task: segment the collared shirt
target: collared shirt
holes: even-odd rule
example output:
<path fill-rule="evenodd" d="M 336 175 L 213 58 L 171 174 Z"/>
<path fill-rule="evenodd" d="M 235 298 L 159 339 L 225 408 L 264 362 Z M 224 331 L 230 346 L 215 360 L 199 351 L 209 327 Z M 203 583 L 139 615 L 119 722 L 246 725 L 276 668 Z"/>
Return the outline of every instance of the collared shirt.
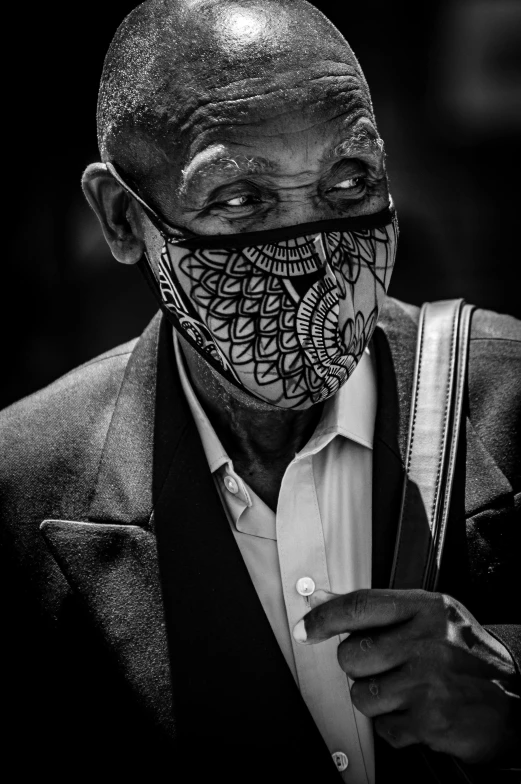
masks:
<path fill-rule="evenodd" d="M 195 421 L 209 465 L 235 538 L 272 629 L 304 700 L 340 772 L 341 780 L 349 784 L 374 784 L 374 758 L 372 724 L 351 703 L 348 679 L 338 664 L 337 647 L 346 634 L 316 645 L 303 645 L 295 642 L 290 631 L 309 609 L 309 594 L 320 588 L 340 594 L 371 586 L 372 516 L 372 450 L 376 405 L 376 381 L 374 365 L 367 349 L 352 376 L 336 395 L 325 403 L 320 421 L 309 441 L 288 465 L 282 480 L 275 514 L 238 475 L 193 390 L 187 375 L 177 338 L 174 333 L 176 357 L 182 386 Z"/>

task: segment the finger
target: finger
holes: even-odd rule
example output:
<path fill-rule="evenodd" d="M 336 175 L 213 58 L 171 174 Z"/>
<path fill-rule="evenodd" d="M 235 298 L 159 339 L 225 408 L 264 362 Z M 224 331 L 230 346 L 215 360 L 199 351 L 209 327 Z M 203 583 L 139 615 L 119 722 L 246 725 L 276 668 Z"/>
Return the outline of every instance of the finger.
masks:
<path fill-rule="evenodd" d="M 400 710 L 405 710 L 411 705 L 414 686 L 406 672 L 400 670 L 378 676 L 356 680 L 351 687 L 351 696 L 353 703 L 358 710 L 370 719 L 377 716 Z"/>
<path fill-rule="evenodd" d="M 373 589 L 361 589 L 332 599 L 311 610 L 295 627 L 293 633 L 297 642 L 317 643 L 339 634 L 381 626 L 386 626 L 411 619 L 430 602 L 432 594 L 421 590 L 409 590 L 405 591 Z"/>
<path fill-rule="evenodd" d="M 374 721 L 374 728 L 377 734 L 389 743 L 393 748 L 403 748 L 420 742 L 419 741 L 414 731 L 409 711 L 386 714 L 376 717 Z"/>
<path fill-rule="evenodd" d="M 411 643 L 418 647 L 418 641 L 411 638 L 409 624 L 381 629 L 373 629 L 361 632 L 354 632 L 338 646 L 337 655 L 340 666 L 351 679 L 364 678 L 390 670 L 404 664 L 411 656 Z"/>
<path fill-rule="evenodd" d="M 341 594 L 337 594 L 323 589 L 316 589 L 313 594 L 311 594 L 309 598 L 309 602 L 311 609 L 319 606 L 332 599 L 337 598 L 341 596 Z"/>

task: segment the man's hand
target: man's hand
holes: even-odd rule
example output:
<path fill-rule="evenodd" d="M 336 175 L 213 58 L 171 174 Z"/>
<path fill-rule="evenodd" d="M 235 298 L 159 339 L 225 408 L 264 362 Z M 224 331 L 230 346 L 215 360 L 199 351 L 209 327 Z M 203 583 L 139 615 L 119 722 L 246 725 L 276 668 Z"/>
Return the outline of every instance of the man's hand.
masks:
<path fill-rule="evenodd" d="M 314 644 L 343 633 L 351 633 L 338 647 L 339 664 L 353 682 L 351 692 L 353 703 L 363 714 L 374 719 L 376 731 L 394 747 L 399 748 L 420 742 L 435 750 L 452 754 L 466 762 L 488 762 L 519 745 L 521 702 L 514 664 L 507 649 L 487 632 L 461 604 L 447 595 L 416 590 L 360 590 L 341 596 L 317 590 L 311 598 L 311 610 L 294 629 L 294 636 L 300 642 Z"/>

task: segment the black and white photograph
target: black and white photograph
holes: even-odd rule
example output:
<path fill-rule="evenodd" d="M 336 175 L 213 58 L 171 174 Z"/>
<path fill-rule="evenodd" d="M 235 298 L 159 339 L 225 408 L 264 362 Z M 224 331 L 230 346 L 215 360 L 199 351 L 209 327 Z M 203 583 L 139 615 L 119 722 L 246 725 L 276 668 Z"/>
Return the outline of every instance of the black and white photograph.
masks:
<path fill-rule="evenodd" d="M 0 585 L 2 600 L 2 780 L 157 784 L 521 784 L 521 0 L 434 0 L 430 3 L 308 0 L 95 0 L 85 6 L 16 4 L 6 9 L 4 266 L 0 297 L 5 358 L 0 391 Z"/>

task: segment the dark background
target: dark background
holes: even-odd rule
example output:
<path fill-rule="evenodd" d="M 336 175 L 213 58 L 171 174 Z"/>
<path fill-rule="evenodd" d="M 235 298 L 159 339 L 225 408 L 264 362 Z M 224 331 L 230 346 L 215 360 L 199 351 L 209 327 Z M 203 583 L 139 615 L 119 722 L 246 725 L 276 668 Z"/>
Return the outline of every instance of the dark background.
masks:
<path fill-rule="evenodd" d="M 401 229 L 398 262 L 390 290 L 393 296 L 418 304 L 427 299 L 462 296 L 478 305 L 521 317 L 519 167 L 521 127 L 521 0 L 447 0 L 428 2 L 319 0 L 316 4 L 338 25 L 355 50 L 371 87 L 379 129 L 387 148 L 391 187 L 398 210 Z M 20 4 L 6 21 L 4 39 L 10 51 L 3 82 L 4 104 L 8 109 L 4 123 L 3 190 L 7 200 L 3 221 L 4 259 L 0 290 L 5 375 L 0 386 L 0 407 L 45 385 L 74 366 L 140 333 L 155 311 L 154 304 L 136 269 L 117 264 L 109 254 L 96 220 L 83 199 L 79 181 L 84 166 L 97 159 L 95 120 L 97 88 L 105 53 L 118 23 L 136 3 L 119 0 L 92 0 L 86 4 Z"/>

